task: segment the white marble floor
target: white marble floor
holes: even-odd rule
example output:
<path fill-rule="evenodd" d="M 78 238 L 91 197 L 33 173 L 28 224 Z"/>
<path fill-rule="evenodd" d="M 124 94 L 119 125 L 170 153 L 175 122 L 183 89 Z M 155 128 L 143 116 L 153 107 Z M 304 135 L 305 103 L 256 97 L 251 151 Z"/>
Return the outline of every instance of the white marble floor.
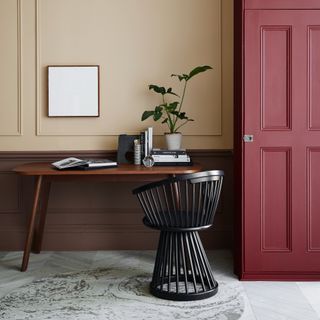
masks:
<path fill-rule="evenodd" d="M 95 269 L 95 268 L 116 267 L 121 260 L 122 265 L 129 265 L 136 264 L 136 267 L 141 267 L 148 266 L 147 270 L 151 270 L 154 260 L 154 252 L 150 251 L 96 251 L 94 252 L 45 252 L 38 255 L 31 255 L 28 272 L 21 273 L 19 269 L 22 257 L 22 252 L 0 252 L 0 298 L 6 295 L 14 290 L 33 281 L 47 276 L 53 274 Z M 239 282 L 244 291 L 245 306 L 241 319 L 249 320 L 253 319 L 260 320 L 282 320 L 286 319 L 303 320 L 311 320 L 320 319 L 320 282 Z M 238 281 L 232 272 L 232 257 L 230 252 L 226 251 L 209 251 L 208 255 L 218 281 Z"/>

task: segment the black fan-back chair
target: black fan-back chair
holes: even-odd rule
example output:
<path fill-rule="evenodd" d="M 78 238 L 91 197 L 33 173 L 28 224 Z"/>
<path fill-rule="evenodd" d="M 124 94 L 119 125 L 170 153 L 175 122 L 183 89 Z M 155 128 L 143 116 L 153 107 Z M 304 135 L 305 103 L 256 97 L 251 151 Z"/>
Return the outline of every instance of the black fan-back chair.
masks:
<path fill-rule="evenodd" d="M 214 277 L 200 238 L 198 232 L 212 226 L 221 191 L 224 172 L 219 170 L 214 170 L 179 176 L 148 184 L 132 191 L 137 196 L 145 214 L 142 222 L 147 226 L 161 231 L 150 290 L 154 296 L 165 299 L 186 301 L 202 299 L 210 297 L 218 292 L 218 284 Z"/>

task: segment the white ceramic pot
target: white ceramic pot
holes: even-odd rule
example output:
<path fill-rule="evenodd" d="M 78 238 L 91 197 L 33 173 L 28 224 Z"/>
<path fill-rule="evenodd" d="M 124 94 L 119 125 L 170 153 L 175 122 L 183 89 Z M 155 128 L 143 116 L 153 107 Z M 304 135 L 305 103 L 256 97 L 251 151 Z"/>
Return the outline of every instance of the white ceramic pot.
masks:
<path fill-rule="evenodd" d="M 169 150 L 176 150 L 181 148 L 182 134 L 180 133 L 165 133 L 165 138 L 168 151 Z"/>

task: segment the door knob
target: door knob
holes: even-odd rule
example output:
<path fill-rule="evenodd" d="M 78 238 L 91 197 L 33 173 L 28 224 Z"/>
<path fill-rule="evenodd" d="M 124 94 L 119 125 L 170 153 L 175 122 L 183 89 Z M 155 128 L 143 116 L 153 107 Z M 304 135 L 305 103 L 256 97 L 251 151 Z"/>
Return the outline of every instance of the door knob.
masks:
<path fill-rule="evenodd" d="M 253 142 L 253 135 L 244 135 L 243 138 L 244 142 Z"/>

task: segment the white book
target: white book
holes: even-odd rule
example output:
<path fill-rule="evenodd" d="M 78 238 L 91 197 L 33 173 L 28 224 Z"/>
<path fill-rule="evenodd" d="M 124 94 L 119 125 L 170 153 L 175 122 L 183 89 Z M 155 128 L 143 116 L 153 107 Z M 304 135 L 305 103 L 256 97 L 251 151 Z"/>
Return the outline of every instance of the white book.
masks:
<path fill-rule="evenodd" d="M 170 157 L 157 157 L 153 156 L 153 158 L 156 163 L 165 162 L 173 162 L 171 163 L 176 162 L 176 163 L 183 162 L 191 162 L 191 160 L 189 156 L 185 157 L 174 158 Z"/>
<path fill-rule="evenodd" d="M 81 159 L 73 157 L 69 157 L 52 163 L 53 166 L 59 169 L 64 169 L 69 168 L 76 167 L 80 165 L 84 165 L 85 163 L 85 161 Z"/>
<path fill-rule="evenodd" d="M 151 156 L 155 159 L 160 159 L 158 160 L 164 159 L 168 159 L 173 161 L 178 160 L 185 160 L 191 158 L 187 155 L 156 155 L 154 154 Z"/>
<path fill-rule="evenodd" d="M 145 155 L 144 155 L 145 157 L 149 155 L 150 153 L 148 149 L 148 130 L 145 130 L 145 136 L 144 147 L 144 151 Z"/>
<path fill-rule="evenodd" d="M 148 130 L 148 155 L 150 155 L 153 148 L 153 127 L 148 127 L 147 132 Z"/>
<path fill-rule="evenodd" d="M 103 159 L 81 159 L 73 157 L 69 157 L 55 162 L 51 164 L 56 168 L 62 170 L 64 169 L 75 168 L 83 169 L 88 168 L 96 168 L 113 167 L 117 166 L 117 162 L 111 161 L 113 160 Z"/>
<path fill-rule="evenodd" d="M 117 162 L 107 159 L 86 159 L 86 166 L 91 168 L 108 167 L 117 166 Z"/>

